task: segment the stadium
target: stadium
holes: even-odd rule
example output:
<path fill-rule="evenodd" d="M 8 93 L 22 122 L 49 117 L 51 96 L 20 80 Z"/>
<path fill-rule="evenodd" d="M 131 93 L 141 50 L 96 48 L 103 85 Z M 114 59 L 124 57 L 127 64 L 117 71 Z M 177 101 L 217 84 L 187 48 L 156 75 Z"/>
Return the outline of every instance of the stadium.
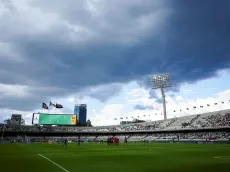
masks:
<path fill-rule="evenodd" d="M 49 126 L 26 126 L 4 125 L 0 126 L 1 132 L 5 126 L 3 142 L 8 144 L 1 144 L 1 152 L 4 156 L 0 159 L 3 166 L 8 171 L 43 171 L 97 171 L 106 170 L 115 171 L 119 170 L 126 171 L 146 171 L 150 170 L 165 171 L 171 170 L 176 171 L 206 171 L 207 167 L 211 171 L 229 171 L 230 149 L 230 109 L 225 110 L 164 120 L 132 124 L 97 127 Z M 113 137 L 119 138 L 119 145 L 108 145 L 107 140 Z M 68 140 L 68 147 L 63 147 L 63 140 Z M 80 146 L 77 146 L 78 138 L 80 138 Z M 10 144 L 13 140 L 16 144 Z M 10 165 L 13 160 L 14 165 Z M 127 143 L 124 142 L 127 138 Z M 167 167 L 165 164 L 167 160 Z"/>
<path fill-rule="evenodd" d="M 0 0 L 0 166 L 1 172 L 230 172 L 230 0 L 66 0 Z"/>

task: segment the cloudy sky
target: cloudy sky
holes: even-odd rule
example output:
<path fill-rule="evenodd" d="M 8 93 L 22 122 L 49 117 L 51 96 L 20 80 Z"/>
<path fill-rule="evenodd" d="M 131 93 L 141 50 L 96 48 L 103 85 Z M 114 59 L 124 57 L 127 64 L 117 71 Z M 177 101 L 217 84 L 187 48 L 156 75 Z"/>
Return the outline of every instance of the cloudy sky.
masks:
<path fill-rule="evenodd" d="M 146 120 L 156 120 L 164 118 L 160 114 L 162 109 L 159 90 L 151 90 L 149 83 L 150 74 L 171 73 L 173 87 L 166 90 L 168 117 L 180 116 L 209 111 L 228 108 L 230 96 L 230 0 L 174 0 L 65 0 L 0 0 L 0 122 L 9 117 L 13 113 L 22 113 L 27 123 L 31 124 L 31 113 L 41 111 L 41 103 L 51 101 L 63 104 L 64 108 L 56 113 L 73 113 L 74 103 L 88 103 L 88 117 L 94 125 L 107 125 L 119 123 L 114 118 L 138 116 Z M 198 106 L 202 105 L 206 108 L 187 111 L 185 108 L 191 108 L 195 105 Z M 219 102 L 218 106 L 213 106 L 214 101 Z M 209 107 L 205 107 L 208 102 L 213 105 Z"/>

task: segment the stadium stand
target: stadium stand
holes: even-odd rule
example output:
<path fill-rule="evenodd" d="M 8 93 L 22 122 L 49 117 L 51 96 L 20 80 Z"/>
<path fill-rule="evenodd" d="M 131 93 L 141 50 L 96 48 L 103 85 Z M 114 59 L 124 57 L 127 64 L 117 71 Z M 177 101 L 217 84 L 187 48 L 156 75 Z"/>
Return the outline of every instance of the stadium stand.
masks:
<path fill-rule="evenodd" d="M 230 110 L 229 110 L 225 110 L 207 113 L 188 116 L 164 120 L 122 125 L 110 126 L 88 127 L 76 127 L 46 126 L 6 125 L 0 124 L 0 131 L 2 135 L 4 126 L 4 140 L 7 141 L 14 139 L 19 140 L 24 140 L 28 139 L 32 140 L 43 141 L 51 140 L 56 141 L 63 139 L 63 137 L 67 137 L 69 141 L 75 141 L 77 135 L 81 135 L 81 141 L 92 142 L 99 142 L 102 140 L 106 141 L 108 137 L 116 135 L 122 142 L 126 136 L 129 141 L 133 142 L 140 141 L 144 138 L 148 142 L 165 142 L 188 141 L 230 141 Z"/>
<path fill-rule="evenodd" d="M 95 132 L 102 131 L 100 132 L 115 131 L 127 131 L 156 130 L 166 130 L 164 129 L 170 130 L 188 128 L 196 128 L 215 127 L 219 127 L 230 126 L 230 110 L 222 110 L 224 111 L 219 111 L 201 114 L 182 117 L 165 120 L 147 122 L 132 124 L 114 126 L 84 127 L 75 127 L 45 126 L 21 126 L 9 125 L 5 125 L 5 131 L 37 131 L 42 132 L 63 131 L 80 132 L 78 131 L 85 132 Z M 2 130 L 4 124 L 0 124 L 0 130 Z"/>

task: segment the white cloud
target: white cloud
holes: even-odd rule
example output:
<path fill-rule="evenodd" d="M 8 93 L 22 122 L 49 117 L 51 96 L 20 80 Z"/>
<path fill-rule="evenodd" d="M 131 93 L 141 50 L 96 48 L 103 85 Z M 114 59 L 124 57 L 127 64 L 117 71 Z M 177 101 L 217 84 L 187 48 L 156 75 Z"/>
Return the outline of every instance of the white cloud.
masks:
<path fill-rule="evenodd" d="M 149 99 L 148 96 L 149 98 L 149 94 L 148 90 L 147 90 L 143 88 L 137 88 L 132 90 L 126 91 L 127 96 L 128 94 L 126 101 L 127 99 L 127 103 L 133 104 L 142 103 L 144 105 L 152 105 L 154 101 L 152 100 L 154 99 Z"/>
<path fill-rule="evenodd" d="M 225 91 L 218 93 L 216 97 L 212 97 L 204 98 L 202 99 L 198 98 L 194 100 L 188 99 L 184 100 L 184 98 L 183 97 L 179 97 L 177 100 L 179 101 L 172 101 L 171 103 L 167 104 L 167 108 L 170 113 L 168 115 L 169 117 L 180 116 L 184 116 L 188 115 L 197 114 L 214 111 L 225 109 L 229 109 L 230 105 L 229 101 L 230 99 L 230 90 L 225 90 Z M 214 103 L 218 103 L 218 105 L 214 105 Z M 196 109 L 192 108 L 196 105 Z M 173 110 L 176 110 L 176 113 L 173 112 Z M 222 100 L 225 103 L 223 104 L 222 105 Z M 202 106 L 205 108 L 200 108 L 200 106 Z M 207 106 L 208 103 L 211 106 Z M 188 108 L 189 108 L 189 110 L 185 109 Z M 180 109 L 182 110 L 180 113 Z"/>
<path fill-rule="evenodd" d="M 230 89 L 226 90 L 217 94 L 217 97 L 218 101 L 222 101 L 223 100 L 227 101 L 230 100 Z"/>
<path fill-rule="evenodd" d="M 178 103 L 185 102 L 185 99 L 181 96 L 176 96 L 176 100 Z"/>
<path fill-rule="evenodd" d="M 109 104 L 111 105 L 106 105 L 101 111 L 102 114 L 108 114 L 109 116 L 113 116 L 121 113 L 123 108 L 124 108 L 124 106 L 120 104 Z"/>
<path fill-rule="evenodd" d="M 192 90 L 182 90 L 182 93 L 185 94 L 195 94 L 196 92 Z"/>
<path fill-rule="evenodd" d="M 161 108 L 161 104 L 157 103 L 155 98 L 150 99 L 149 96 L 149 91 L 143 88 L 138 88 L 136 89 L 130 90 L 125 93 L 129 95 L 127 99 L 125 99 L 127 103 L 133 106 L 133 105 L 140 104 L 144 106 L 153 106 L 154 109 L 159 109 Z M 161 94 L 157 92 L 157 97 L 160 98 L 161 98 Z M 140 111 L 140 113 L 142 112 L 144 111 Z M 155 112 L 154 113 L 155 115 Z"/>
<path fill-rule="evenodd" d="M 31 114 L 31 117 L 27 115 L 26 116 L 26 112 L 15 110 L 3 108 L 1 109 L 0 110 L 0 114 L 1 112 L 0 119 L 0 123 L 7 119 L 10 119 L 12 114 L 22 114 L 23 119 L 25 119 L 25 123 L 30 125 L 31 124 L 32 116 Z"/>
<path fill-rule="evenodd" d="M 168 103 L 166 105 L 168 118 L 172 118 L 176 116 L 178 117 L 208 112 L 220 110 L 224 109 L 228 109 L 230 106 L 230 90 L 225 90 L 225 91 L 218 93 L 217 96 L 212 97 L 208 97 L 203 99 L 198 98 L 194 99 L 185 99 L 185 98 L 181 96 L 177 96 L 173 99 L 172 97 L 166 97 L 166 99 Z M 128 100 L 128 102 L 134 104 L 153 105 L 158 110 L 145 110 L 143 111 L 139 110 L 135 110 L 130 112 L 125 116 L 136 116 L 134 117 L 141 116 L 144 120 L 148 119 L 155 120 L 163 119 L 163 116 L 161 116 L 162 110 L 163 112 L 162 104 L 157 103 L 154 99 L 150 99 L 145 95 L 144 91 L 143 94 L 142 98 Z M 136 88 L 134 91 L 129 91 L 129 93 L 134 93 L 128 95 L 135 95 L 137 94 L 133 94 L 138 92 Z M 143 115 L 148 115 L 151 114 L 151 118 L 143 117 Z M 225 103 L 223 104 L 220 102 L 224 101 Z M 218 103 L 218 105 L 214 105 L 214 103 Z M 192 108 L 196 105 L 196 109 Z M 202 106 L 205 108 L 200 108 L 200 106 Z M 211 104 L 208 107 L 207 104 Z M 156 112 L 159 115 L 155 115 Z M 176 113 L 173 111 L 176 110 Z M 141 97 L 139 94 L 137 95 Z M 189 108 L 189 110 L 186 109 Z M 180 111 L 181 108 L 181 113 Z"/>
<path fill-rule="evenodd" d="M 111 125 L 118 124 L 116 123 L 118 122 L 113 119 L 116 118 L 120 116 L 122 116 L 123 111 L 124 107 L 122 104 L 107 104 L 109 105 L 105 105 L 98 113 L 96 110 L 93 110 L 94 115 L 90 117 L 90 119 L 93 125 L 96 126 Z"/>
<path fill-rule="evenodd" d="M 94 126 L 115 125 L 119 123 L 121 116 L 125 121 L 127 116 L 129 121 L 133 119 L 130 117 L 138 118 L 140 115 L 140 119 L 147 120 L 158 120 L 163 119 L 163 115 L 161 115 L 162 111 L 162 104 L 157 103 L 154 99 L 149 99 L 148 90 L 141 88 L 137 88 L 139 89 L 130 90 L 125 93 L 127 99 L 124 98 L 127 104 L 126 105 L 120 104 L 107 104 L 100 110 L 92 109 L 92 115 L 88 117 L 91 121 Z M 219 93 L 214 96 L 212 96 L 205 98 L 187 99 L 182 96 L 177 96 L 173 98 L 168 96 L 166 98 L 167 102 L 167 112 L 168 118 L 190 115 L 208 112 L 229 108 L 230 104 L 229 99 L 230 101 L 230 89 Z M 31 124 L 32 116 L 32 112 L 24 112 L 5 109 L 1 109 L 1 113 L 4 114 L 4 119 L 10 117 L 12 113 L 18 113 L 23 114 L 23 118 L 24 118 L 27 124 Z M 150 110 L 136 110 L 126 111 L 126 106 L 131 106 L 135 104 L 142 104 L 146 106 L 150 105 L 158 109 Z M 0 86 L 0 90 L 10 92 L 12 95 L 14 92 L 11 86 Z M 55 109 L 54 108 L 49 111 L 43 109 L 35 110 L 34 112 L 55 113 Z M 56 112 L 61 114 L 66 112 L 64 109 L 57 109 Z M 73 97 L 69 97 L 68 101 L 72 102 L 76 99 Z M 19 86 L 19 90 L 23 91 L 24 87 Z M 193 109 L 193 105 L 197 107 L 196 109 Z M 206 105 L 208 104 L 212 105 L 209 107 Z M 224 100 L 224 104 L 220 103 Z M 218 103 L 218 105 L 214 105 L 214 103 Z M 200 108 L 200 106 L 204 106 L 204 108 Z M 172 112 L 176 109 L 176 113 Z M 3 116 L 1 116 L 1 120 L 3 120 Z M 119 120 L 114 120 L 115 117 Z M 189 110 L 185 109 L 189 107 Z M 180 113 L 180 109 L 182 110 Z"/>
<path fill-rule="evenodd" d="M 192 92 L 192 90 L 183 90 L 183 92 Z"/>
<path fill-rule="evenodd" d="M 74 98 L 73 97 L 69 97 L 67 100 L 70 102 L 74 102 Z"/>
<path fill-rule="evenodd" d="M 3 109 L 0 109 L 0 113 L 1 113 L 0 117 L 0 121 L 2 121 L 6 119 L 9 119 L 11 116 L 11 114 L 18 113 L 22 113 L 19 111 L 7 109 L 3 108 L 5 109 L 1 108 Z"/>
<path fill-rule="evenodd" d="M 133 90 L 126 91 L 126 94 L 131 97 L 136 97 L 134 98 L 138 97 L 149 96 L 149 94 L 147 90 L 142 88 L 137 88 L 135 89 L 131 89 Z"/>

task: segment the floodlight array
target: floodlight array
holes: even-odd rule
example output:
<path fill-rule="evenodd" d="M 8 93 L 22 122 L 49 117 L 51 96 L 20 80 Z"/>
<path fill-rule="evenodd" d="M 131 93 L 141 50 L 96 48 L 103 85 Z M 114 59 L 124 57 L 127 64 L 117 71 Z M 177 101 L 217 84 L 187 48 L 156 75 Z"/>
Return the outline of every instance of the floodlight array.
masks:
<path fill-rule="evenodd" d="M 163 103 L 163 111 L 165 121 L 167 119 L 166 108 L 165 96 L 164 92 L 164 88 L 170 87 L 172 86 L 171 83 L 171 79 L 169 74 L 167 73 L 163 74 L 158 74 L 150 76 L 150 81 L 152 89 L 156 89 L 161 88 L 162 97 Z"/>
<path fill-rule="evenodd" d="M 150 80 L 152 89 L 163 88 L 171 87 L 172 86 L 171 83 L 171 79 L 169 74 L 167 73 L 165 74 L 158 74 L 150 76 Z"/>

